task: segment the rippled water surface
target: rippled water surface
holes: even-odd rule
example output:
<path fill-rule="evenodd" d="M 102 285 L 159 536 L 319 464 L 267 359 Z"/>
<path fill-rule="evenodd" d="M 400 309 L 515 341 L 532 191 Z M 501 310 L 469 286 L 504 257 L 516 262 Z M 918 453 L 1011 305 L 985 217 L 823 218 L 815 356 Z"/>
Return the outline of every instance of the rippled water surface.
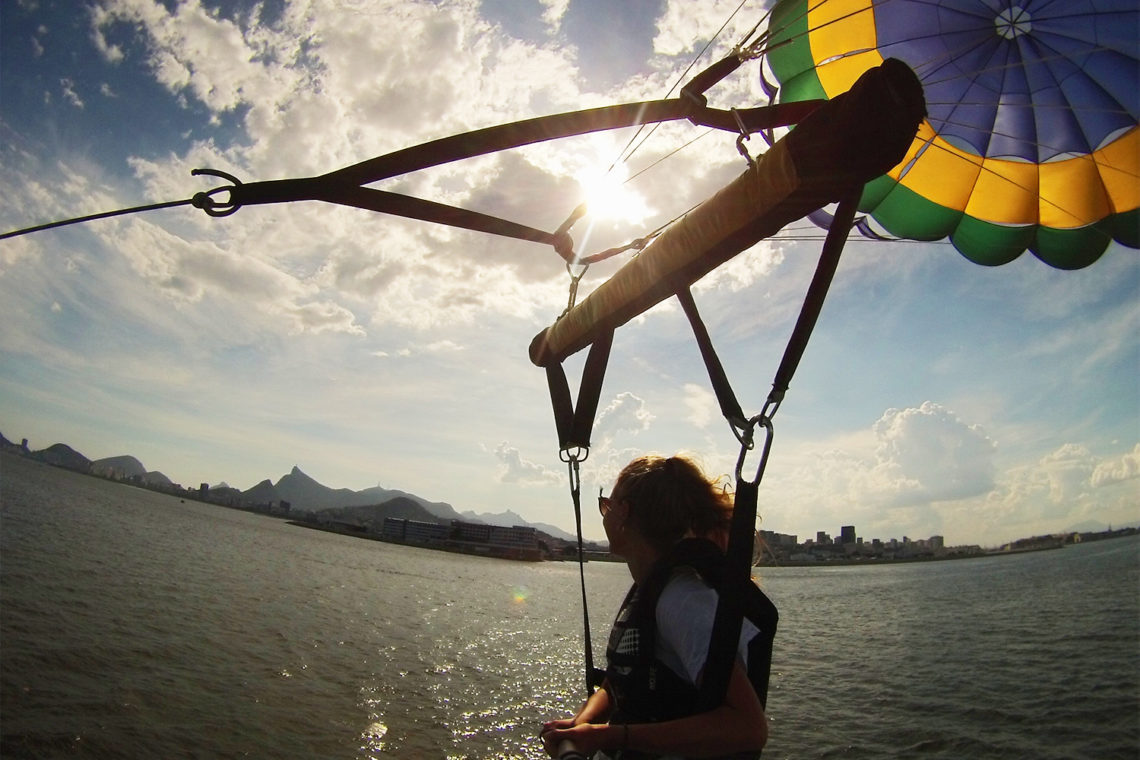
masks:
<path fill-rule="evenodd" d="M 432 757 L 542 757 L 534 736 L 541 721 L 575 708 L 581 698 L 581 618 L 576 565 L 517 563 L 412 549 L 297 528 L 274 519 L 191 502 L 93 479 L 6 456 L 0 457 L 0 748 L 3 758 L 101 757 L 304 758 Z M 1048 552 L 968 561 L 865 567 L 764 569 L 762 582 L 782 611 L 769 704 L 773 732 L 766 758 L 1137 758 L 1140 744 L 1140 541 L 1120 539 Z M 586 569 L 597 647 L 628 581 L 624 566 L 592 562 Z"/>

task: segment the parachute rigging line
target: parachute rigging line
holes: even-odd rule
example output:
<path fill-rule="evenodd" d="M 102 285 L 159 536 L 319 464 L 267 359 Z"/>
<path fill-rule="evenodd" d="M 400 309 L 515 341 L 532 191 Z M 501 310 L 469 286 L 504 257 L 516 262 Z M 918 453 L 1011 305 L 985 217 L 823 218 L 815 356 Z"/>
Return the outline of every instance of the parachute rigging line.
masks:
<path fill-rule="evenodd" d="M 694 67 L 723 32 L 727 26 L 749 0 L 741 0 L 737 7 L 725 20 L 717 31 L 705 44 L 684 70 L 677 78 L 664 97 L 669 98 Z M 652 136 L 660 124 L 656 122 L 645 137 L 631 151 L 630 147 L 646 127 L 642 124 L 607 169 L 607 174 L 613 171 L 617 165 L 628 162 L 633 156 Z M 761 20 L 745 38 L 752 37 Z"/>
<path fill-rule="evenodd" d="M 110 218 L 149 211 L 177 207 L 194 204 L 194 198 L 176 201 L 164 202 L 127 208 L 56 221 L 0 234 L 0 240 L 12 238 L 24 235 L 102 219 Z"/>

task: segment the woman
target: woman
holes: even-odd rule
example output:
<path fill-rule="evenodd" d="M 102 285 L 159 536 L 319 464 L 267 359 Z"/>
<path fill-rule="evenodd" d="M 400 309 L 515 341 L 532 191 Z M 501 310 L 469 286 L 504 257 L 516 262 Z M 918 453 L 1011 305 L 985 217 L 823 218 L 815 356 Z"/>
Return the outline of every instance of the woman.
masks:
<path fill-rule="evenodd" d="M 609 497 L 599 496 L 599 506 L 611 551 L 624 559 L 635 582 L 615 621 L 607 651 L 606 680 L 573 718 L 545 723 L 541 734 L 547 752 L 553 754 L 565 739 L 586 755 L 600 750 L 609 755 L 626 758 L 651 756 L 712 757 L 744 752 L 755 756 L 767 741 L 768 727 L 761 700 L 748 677 L 747 662 L 750 644 L 759 634 L 757 627 L 745 619 L 723 703 L 711 709 L 701 708 L 698 695 L 719 595 L 690 564 L 676 560 L 683 549 L 722 557 L 733 507 L 729 495 L 706 478 L 694 463 L 685 458 L 644 456 L 624 467 Z"/>

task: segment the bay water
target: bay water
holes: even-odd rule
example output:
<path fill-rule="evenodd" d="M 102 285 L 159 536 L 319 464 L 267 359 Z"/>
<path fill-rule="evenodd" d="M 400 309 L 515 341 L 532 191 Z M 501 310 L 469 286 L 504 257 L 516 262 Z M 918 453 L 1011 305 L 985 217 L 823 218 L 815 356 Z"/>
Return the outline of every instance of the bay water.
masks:
<path fill-rule="evenodd" d="M 543 758 L 536 734 L 542 721 L 574 711 L 583 697 L 581 608 L 575 563 L 520 563 L 404 547 L 295 527 L 282 521 L 104 481 L 0 454 L 0 755 L 4 758 Z M 1140 541 L 1134 536 L 1021 555 L 918 564 L 760 569 L 760 582 L 781 610 L 769 700 L 771 739 L 764 758 L 1137 758 L 1140 754 Z M 624 565 L 594 562 L 586 566 L 595 647 L 600 658 L 609 621 L 630 581 Z"/>

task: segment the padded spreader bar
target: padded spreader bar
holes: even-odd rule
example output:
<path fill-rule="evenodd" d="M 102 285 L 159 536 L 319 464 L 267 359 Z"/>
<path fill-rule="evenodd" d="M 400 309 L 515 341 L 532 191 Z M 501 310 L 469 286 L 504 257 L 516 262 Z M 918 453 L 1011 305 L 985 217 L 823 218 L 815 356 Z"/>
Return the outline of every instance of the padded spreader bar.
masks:
<path fill-rule="evenodd" d="M 684 288 L 749 247 L 826 204 L 848 196 L 866 182 L 887 172 L 903 158 L 926 111 L 920 82 L 905 64 L 890 58 L 880 66 L 865 73 L 849 91 L 821 105 L 739 177 L 656 238 L 650 245 L 575 307 L 532 339 L 529 358 L 538 366 L 549 366 L 591 344 L 600 334 L 606 334 Z"/>

